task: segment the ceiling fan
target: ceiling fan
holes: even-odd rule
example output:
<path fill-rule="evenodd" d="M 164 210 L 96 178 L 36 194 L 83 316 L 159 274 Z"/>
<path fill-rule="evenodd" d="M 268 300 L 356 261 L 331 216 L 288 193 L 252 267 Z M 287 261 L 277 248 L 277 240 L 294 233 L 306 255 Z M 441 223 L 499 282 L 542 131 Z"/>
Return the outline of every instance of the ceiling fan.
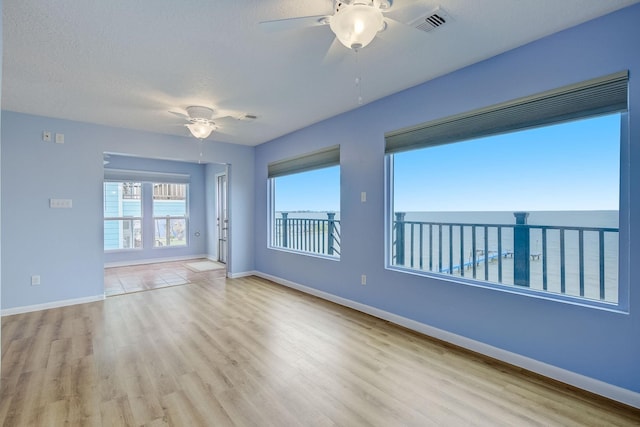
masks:
<path fill-rule="evenodd" d="M 378 33 L 386 28 L 386 22 L 383 13 L 391 7 L 391 0 L 334 0 L 333 15 L 323 15 L 298 17 L 260 22 L 261 27 L 268 31 L 275 31 L 314 26 L 328 25 L 339 41 L 347 48 L 356 50 L 366 47 Z"/>
<path fill-rule="evenodd" d="M 185 113 L 177 111 L 168 111 L 189 121 L 183 125 L 189 129 L 193 136 L 201 140 L 208 138 L 212 132 L 220 127 L 215 121 L 228 118 L 232 118 L 238 120 L 254 120 L 258 117 L 251 114 L 247 114 L 221 110 L 215 111 L 211 108 L 202 106 L 190 106 L 185 108 Z"/>

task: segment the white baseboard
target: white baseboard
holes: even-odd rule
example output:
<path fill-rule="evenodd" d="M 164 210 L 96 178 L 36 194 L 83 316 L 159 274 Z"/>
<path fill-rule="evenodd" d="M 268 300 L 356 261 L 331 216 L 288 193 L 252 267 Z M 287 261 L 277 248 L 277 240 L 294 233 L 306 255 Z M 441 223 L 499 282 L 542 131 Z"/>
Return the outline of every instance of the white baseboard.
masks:
<path fill-rule="evenodd" d="M 257 276 L 261 277 L 259 272 L 255 271 L 248 271 L 246 272 L 232 273 L 228 273 L 227 277 L 232 279 L 246 277 L 253 276 Z"/>
<path fill-rule="evenodd" d="M 354 301 L 261 272 L 253 272 L 254 275 L 274 282 L 365 313 L 415 331 L 504 362 L 605 397 L 636 408 L 640 408 L 640 393 L 623 388 L 561 368 L 471 339 L 389 312 Z"/>
<path fill-rule="evenodd" d="M 1 311 L 1 316 L 6 316 L 37 311 L 79 304 L 101 301 L 105 299 L 105 294 L 101 294 L 90 297 L 87 297 L 65 300 L 58 301 L 47 303 L 5 309 Z"/>
<path fill-rule="evenodd" d="M 170 257 L 149 259 L 136 260 L 126 261 L 113 262 L 104 264 L 104 268 L 121 267 L 140 265 L 152 264 L 166 262 L 183 261 L 197 259 L 210 259 L 205 253 L 200 255 L 194 255 L 174 257 Z"/>

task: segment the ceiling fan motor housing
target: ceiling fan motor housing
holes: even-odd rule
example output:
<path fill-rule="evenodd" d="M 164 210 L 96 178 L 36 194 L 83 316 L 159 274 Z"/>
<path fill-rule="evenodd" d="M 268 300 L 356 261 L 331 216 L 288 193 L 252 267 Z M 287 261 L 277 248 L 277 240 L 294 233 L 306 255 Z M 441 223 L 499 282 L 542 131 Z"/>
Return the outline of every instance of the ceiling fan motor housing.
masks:
<path fill-rule="evenodd" d="M 211 108 L 199 106 L 191 106 L 186 108 L 188 115 L 190 120 L 196 122 L 196 121 L 203 122 L 210 122 L 213 116 L 214 111 Z"/>
<path fill-rule="evenodd" d="M 335 1 L 335 8 L 334 13 L 339 11 L 342 6 L 346 5 L 350 5 L 359 4 L 372 6 L 381 10 L 387 10 L 391 5 L 391 0 L 343 0 L 341 1 Z"/>

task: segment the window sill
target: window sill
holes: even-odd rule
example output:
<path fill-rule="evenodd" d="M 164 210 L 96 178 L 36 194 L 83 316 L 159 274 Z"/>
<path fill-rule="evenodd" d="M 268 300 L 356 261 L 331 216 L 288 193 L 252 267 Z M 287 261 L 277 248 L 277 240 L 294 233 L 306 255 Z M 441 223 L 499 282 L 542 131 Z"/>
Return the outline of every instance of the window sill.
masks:
<path fill-rule="evenodd" d="M 332 261 L 340 261 L 340 256 L 335 256 L 310 252 L 301 251 L 295 250 L 279 247 L 271 246 L 266 247 L 270 250 L 292 254 L 324 259 Z"/>
<path fill-rule="evenodd" d="M 485 282 L 467 278 L 453 277 L 441 274 L 415 270 L 391 265 L 386 265 L 385 270 L 417 276 L 449 283 L 482 288 L 492 291 L 504 292 L 530 298 L 534 298 L 549 301 L 605 311 L 618 314 L 629 315 L 629 310 L 622 307 L 618 304 L 567 295 L 557 294 L 550 292 L 513 285 Z"/>

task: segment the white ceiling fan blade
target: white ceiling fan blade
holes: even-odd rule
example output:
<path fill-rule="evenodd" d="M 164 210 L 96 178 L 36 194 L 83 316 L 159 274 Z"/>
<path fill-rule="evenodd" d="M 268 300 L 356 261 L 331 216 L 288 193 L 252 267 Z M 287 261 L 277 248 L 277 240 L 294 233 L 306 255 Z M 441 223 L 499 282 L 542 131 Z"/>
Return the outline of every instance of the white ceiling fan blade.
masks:
<path fill-rule="evenodd" d="M 328 25 L 328 16 L 324 15 L 317 15 L 315 16 L 309 16 L 267 21 L 260 22 L 259 24 L 262 29 L 267 32 L 285 31 L 315 26 Z"/>
<path fill-rule="evenodd" d="M 218 120 L 228 118 L 233 118 L 241 115 L 243 114 L 237 111 L 227 110 L 219 110 L 215 109 L 214 112 L 213 117 L 212 115 L 211 120 Z"/>
<path fill-rule="evenodd" d="M 386 29 L 376 34 L 376 38 L 380 38 L 387 43 L 392 43 L 396 46 L 408 46 L 412 45 L 421 39 L 424 40 L 423 33 L 407 25 L 389 18 L 385 18 Z"/>
<path fill-rule="evenodd" d="M 211 119 L 217 123 L 218 121 L 223 120 L 227 120 L 231 119 L 235 121 L 245 121 L 249 122 L 255 120 L 258 116 L 254 114 L 239 111 L 225 110 L 216 110 L 216 112 Z"/>
<path fill-rule="evenodd" d="M 322 62 L 323 65 L 329 65 L 337 63 L 350 53 L 350 49 L 346 48 L 335 36 L 333 41 L 325 55 Z"/>
<path fill-rule="evenodd" d="M 168 111 L 170 113 L 181 118 L 186 119 L 184 120 L 189 120 L 189 116 L 185 112 L 177 111 L 170 111 L 172 110 Z"/>
<path fill-rule="evenodd" d="M 407 24 L 412 21 L 417 17 L 421 16 L 433 9 L 433 5 L 425 2 L 417 1 L 419 2 L 407 3 L 397 6 L 395 1 L 390 8 L 384 11 L 385 17 L 392 19 L 401 23 Z"/>

